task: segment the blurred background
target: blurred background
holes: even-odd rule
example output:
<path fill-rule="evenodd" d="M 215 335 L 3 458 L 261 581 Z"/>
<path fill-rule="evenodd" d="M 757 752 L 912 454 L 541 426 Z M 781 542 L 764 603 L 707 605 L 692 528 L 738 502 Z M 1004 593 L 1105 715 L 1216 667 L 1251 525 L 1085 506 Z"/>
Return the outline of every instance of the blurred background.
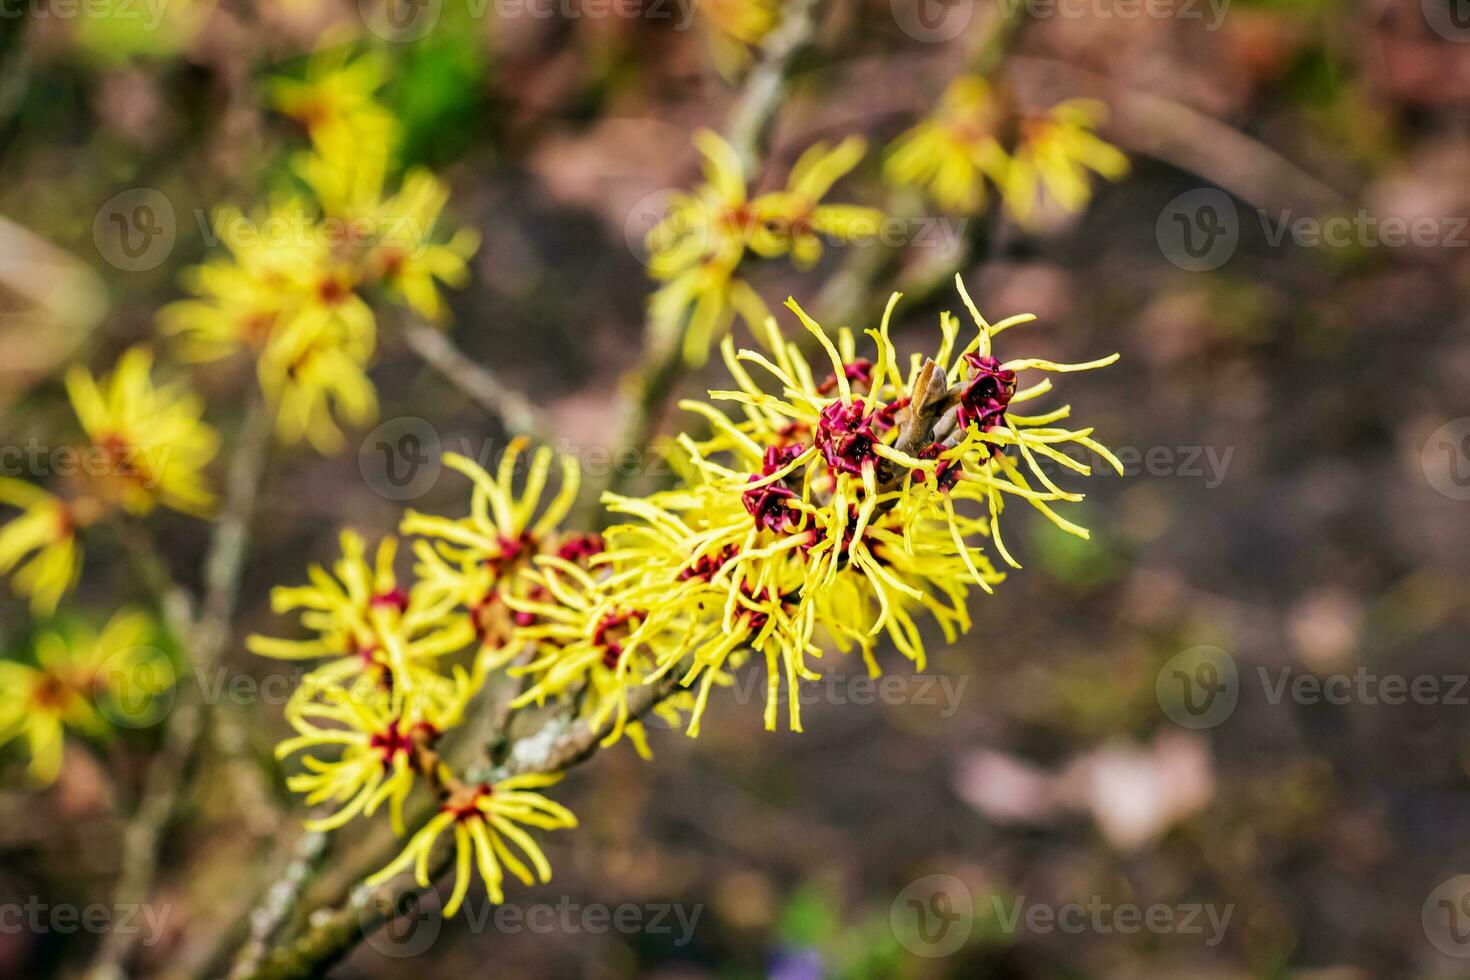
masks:
<path fill-rule="evenodd" d="M 1009 541 L 1025 568 L 971 605 L 977 629 L 950 648 L 934 637 L 929 668 L 873 685 L 848 663 L 806 694 L 804 735 L 761 730 L 759 676 L 713 703 L 698 740 L 654 728 L 650 764 L 622 744 L 573 771 L 559 793 L 583 826 L 545 841 L 556 879 L 509 895 L 509 918 L 473 900 L 453 921 L 409 911 L 330 968 L 331 977 L 760 978 L 1467 976 L 1470 962 L 1470 559 L 1470 10 L 1462 0 L 828 0 L 793 70 L 756 187 L 771 189 L 812 141 L 863 133 L 872 148 L 833 199 L 881 205 L 880 148 L 919 119 L 1009 21 L 994 77 L 1028 105 L 1083 95 L 1109 107 L 1100 134 L 1130 157 L 1127 177 L 1097 182 L 1087 209 L 1027 229 L 938 213 L 882 263 L 835 243 L 814 270 L 754 267 L 749 279 L 771 307 L 788 295 L 870 326 L 907 270 L 954 263 L 991 319 L 1033 311 L 1041 321 L 1000 348 L 1070 361 L 1121 352 L 1115 368 L 1063 378 L 1062 395 L 1129 468 L 1085 480 L 1088 544 L 1018 512 Z M 272 0 L 16 0 L 0 8 L 0 431 L 8 446 L 67 427 L 61 370 L 154 338 L 157 309 L 181 296 L 180 271 L 217 251 L 207 217 L 221 203 L 249 208 L 280 182 L 302 134 L 261 95 L 267 77 L 297 74 L 324 42 L 384 52 L 391 67 L 381 97 L 405 127 L 401 163 L 429 165 L 450 187 L 449 221 L 483 236 L 467 287 L 447 292 L 454 344 L 532 402 L 565 452 L 616 449 L 627 374 L 639 361 L 650 282 L 641 245 L 652 198 L 699 179 L 691 132 L 725 126 L 745 69 L 721 63 L 715 0 L 660 3 Z M 389 533 L 406 505 L 451 514 L 464 503 L 459 479 L 426 480 L 409 501 L 381 491 L 360 429 L 337 457 L 283 448 L 270 459 L 230 640 L 207 684 L 227 737 L 205 738 L 162 837 L 148 902 L 130 912 L 114 904 L 126 834 L 159 729 L 70 742 L 61 779 L 44 790 L 25 785 L 23 755 L 6 751 L 0 819 L 0 976 L 80 976 L 125 918 L 142 930 L 111 976 L 222 976 L 253 923 L 249 913 L 292 858 L 305 808 L 288 794 L 270 748 L 287 732 L 276 693 L 292 667 L 245 653 L 247 632 L 282 632 L 268 590 L 333 554 L 339 525 Z M 503 427 L 385 330 L 372 370 L 384 420 L 424 419 L 445 448 L 503 446 Z M 250 363 L 233 359 L 194 370 L 228 446 L 252 381 Z M 139 591 L 117 544 L 100 544 L 75 605 L 105 611 Z M 206 537 L 188 517 L 157 518 L 159 547 L 185 584 L 198 589 Z M 894 321 L 901 354 L 932 347 L 938 309 L 956 306 L 948 287 L 913 294 Z M 166 202 L 160 247 L 122 249 L 107 217 L 142 200 Z M 682 394 L 726 384 L 718 359 L 676 380 Z M 0 614 L 8 643 L 27 629 L 25 604 L 6 596 Z M 822 292 L 853 268 L 870 270 L 862 290 Z"/>

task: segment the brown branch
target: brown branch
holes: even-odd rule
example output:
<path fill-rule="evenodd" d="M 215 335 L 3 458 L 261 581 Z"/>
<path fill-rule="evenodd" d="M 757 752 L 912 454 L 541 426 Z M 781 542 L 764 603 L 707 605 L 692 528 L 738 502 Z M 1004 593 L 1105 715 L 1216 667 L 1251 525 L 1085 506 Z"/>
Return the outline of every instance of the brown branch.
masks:
<path fill-rule="evenodd" d="M 328 851 L 326 832 L 304 831 L 296 843 L 290 861 L 265 894 L 263 900 L 248 916 L 250 932 L 247 941 L 241 948 L 229 975 L 232 980 L 249 975 L 257 969 L 270 947 L 270 942 L 290 917 L 299 903 L 306 885 Z"/>
<path fill-rule="evenodd" d="M 505 384 L 495 372 L 469 358 L 454 345 L 444 330 L 405 314 L 401 321 L 399 333 L 409 348 L 478 406 L 495 416 L 509 433 L 544 438 L 545 429 L 537 411 L 525 396 Z"/>

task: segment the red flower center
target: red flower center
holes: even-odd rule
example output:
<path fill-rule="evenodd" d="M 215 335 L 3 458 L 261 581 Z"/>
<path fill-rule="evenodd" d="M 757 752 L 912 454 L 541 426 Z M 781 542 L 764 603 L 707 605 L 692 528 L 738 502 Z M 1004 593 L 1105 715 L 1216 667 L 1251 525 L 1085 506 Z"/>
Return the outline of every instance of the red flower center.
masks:
<path fill-rule="evenodd" d="M 821 412 L 816 440 L 816 444 L 824 459 L 834 472 L 861 475 L 864 466 L 876 464 L 877 457 L 873 450 L 878 438 L 873 426 L 880 412 L 865 413 L 862 401 L 847 403 L 839 401 L 828 405 Z"/>
<path fill-rule="evenodd" d="M 868 386 L 872 383 L 874 366 L 871 360 L 864 358 L 859 358 L 853 361 L 844 364 L 844 375 L 849 382 Z M 831 373 L 817 388 L 819 394 L 827 395 L 837 388 L 837 379 L 835 373 Z"/>
<path fill-rule="evenodd" d="M 373 596 L 370 602 L 373 607 L 390 607 L 395 608 L 401 613 L 406 610 L 409 603 L 408 593 L 400 587 L 395 586 L 393 589 Z"/>
<path fill-rule="evenodd" d="M 983 433 L 1001 423 L 1016 386 L 1016 373 L 1011 370 L 1003 370 L 997 358 L 970 353 L 965 355 L 965 360 L 975 373 L 961 393 L 957 419 L 963 428 L 975 423 Z"/>
<path fill-rule="evenodd" d="M 743 492 L 742 501 L 746 509 L 755 519 L 758 526 L 778 533 L 790 530 L 798 521 L 797 514 L 786 505 L 786 501 L 796 498 L 796 493 L 778 480 Z M 784 447 L 771 446 L 766 449 L 761 474 L 751 476 L 749 482 L 756 482 L 771 475 L 801 454 L 803 448 L 794 445 Z"/>
<path fill-rule="evenodd" d="M 608 614 L 595 626 L 592 639 L 594 644 L 603 647 L 603 665 L 609 669 L 616 669 L 620 662 L 624 652 L 621 641 L 626 639 L 632 628 L 637 626 L 638 614 L 634 612 Z"/>

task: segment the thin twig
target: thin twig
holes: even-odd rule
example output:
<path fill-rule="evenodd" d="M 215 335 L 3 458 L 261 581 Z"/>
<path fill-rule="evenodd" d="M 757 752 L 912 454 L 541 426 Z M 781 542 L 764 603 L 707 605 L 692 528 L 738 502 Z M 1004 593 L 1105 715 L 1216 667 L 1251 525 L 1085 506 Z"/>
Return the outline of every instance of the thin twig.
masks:
<path fill-rule="evenodd" d="M 407 346 L 476 404 L 498 418 L 509 433 L 544 438 L 545 430 L 538 413 L 525 396 L 507 385 L 490 369 L 470 359 L 452 343 L 445 331 L 407 315 L 402 321 L 400 332 Z"/>
<path fill-rule="evenodd" d="M 810 42 L 815 29 L 816 0 L 787 0 L 781 21 L 762 46 L 760 59 L 747 76 L 740 96 L 732 109 L 727 128 L 727 140 L 739 156 L 747 174 L 753 177 L 756 173 L 777 112 L 785 99 L 795 58 Z"/>
<path fill-rule="evenodd" d="M 270 942 L 295 910 L 305 886 L 327 852 L 327 833 L 318 831 L 305 831 L 298 840 L 289 863 L 266 892 L 261 902 L 249 915 L 249 938 L 242 947 L 230 975 L 231 979 L 248 976 L 258 968 L 269 947 Z"/>
<path fill-rule="evenodd" d="M 270 415 L 257 396 L 251 400 L 228 472 L 225 504 L 214 529 L 204 568 L 204 598 L 197 618 L 193 618 L 184 637 L 191 665 L 205 672 L 213 667 L 228 640 L 249 540 L 249 525 L 266 460 L 270 433 Z M 114 892 L 114 908 L 137 907 L 148 899 L 158 865 L 159 845 L 179 799 L 186 769 L 192 761 L 205 727 L 206 706 L 200 685 L 181 685 L 159 750 L 150 764 L 138 809 L 123 835 L 121 873 Z M 94 980 L 110 980 L 124 975 L 123 968 L 138 938 L 135 931 L 111 930 L 104 938 L 88 972 Z"/>
<path fill-rule="evenodd" d="M 820 321 L 835 327 L 848 326 L 881 308 L 883 297 L 876 286 L 898 271 L 903 250 L 875 241 L 853 251 L 818 294 L 816 305 Z M 993 79 L 999 74 L 1031 21 L 1024 5 L 1009 13 L 997 5 L 986 24 L 976 33 L 977 42 L 966 73 Z M 895 288 L 904 293 L 911 305 L 953 278 L 953 274 L 965 266 L 984 234 L 995 230 L 974 218 L 963 221 L 964 232 L 954 243 L 954 251 L 934 257 L 916 269 L 905 271 Z M 923 217 L 926 206 L 924 196 L 908 188 L 890 195 L 885 213 L 910 226 Z"/>

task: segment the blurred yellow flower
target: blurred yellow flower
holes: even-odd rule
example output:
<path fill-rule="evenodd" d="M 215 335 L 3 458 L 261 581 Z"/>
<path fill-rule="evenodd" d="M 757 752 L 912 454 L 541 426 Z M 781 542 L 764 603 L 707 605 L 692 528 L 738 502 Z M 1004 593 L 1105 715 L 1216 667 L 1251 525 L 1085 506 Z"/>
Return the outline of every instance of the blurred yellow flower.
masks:
<path fill-rule="evenodd" d="M 942 341 L 934 357 L 899 365 L 887 331 L 896 295 L 872 338 L 876 356 L 859 358 L 851 331 L 829 335 L 791 300 L 787 302 L 831 364 L 826 378 L 768 320 L 765 354 L 721 345 L 736 388 L 709 394 L 738 408 L 734 418 L 701 401 L 681 403 L 702 416 L 711 433 L 703 439 L 678 438 L 694 471 L 684 487 L 642 499 L 608 497 L 605 504 L 633 521 L 609 528 L 598 603 L 568 625 L 586 632 L 609 610 L 637 610 L 643 615 L 629 642 L 645 637 L 660 668 L 645 675 L 644 684 L 675 670 L 682 686 L 699 685 L 688 733 L 697 734 L 709 692 L 751 657 L 766 661 L 766 727 L 775 727 L 781 682 L 786 681 L 790 727 L 801 729 L 797 684 L 820 677 L 812 664 L 826 646 L 861 652 L 870 672 L 878 672 L 872 637 L 885 632 L 899 652 L 922 669 L 926 654 L 915 612 L 929 612 L 950 639 L 971 625 L 965 605 L 968 583 L 990 592 L 1001 577 L 984 552 L 987 539 L 1006 562 L 1015 564 L 999 537 L 997 521 L 1007 495 L 1024 499 L 1065 531 L 1084 536 L 1086 531 L 1058 514 L 1051 503 L 1081 498 L 1061 488 L 1037 464 L 1043 458 L 1085 475 L 1090 469 L 1057 448 L 1070 444 L 1120 465 L 1086 430 L 1060 429 L 1067 407 L 1028 417 L 1012 409 L 1051 390 L 1048 381 L 1017 389 L 1020 372 L 1084 370 L 1109 365 L 1116 356 L 1076 365 L 1026 358 L 1001 362 L 991 354 L 991 337 L 1034 318 L 1015 316 L 993 326 L 982 318 L 960 284 L 960 294 L 978 329 L 974 341 L 959 349 L 956 318 L 941 317 Z M 669 623 L 676 612 L 686 619 L 667 641 L 653 625 Z M 749 364 L 771 379 L 764 387 L 746 370 Z"/>
<path fill-rule="evenodd" d="M 376 94 L 388 77 L 388 64 L 385 55 L 378 51 L 355 52 L 352 44 L 337 44 L 321 48 L 308 59 L 303 78 L 275 77 L 269 82 L 269 97 L 272 104 L 283 113 L 304 125 L 315 142 L 357 140 L 361 146 L 386 145 L 396 140 L 397 120 L 377 99 Z"/>
<path fill-rule="evenodd" d="M 64 731 L 68 729 L 98 737 L 110 731 L 107 716 L 98 710 L 98 698 L 111 698 L 110 709 L 127 711 L 129 723 L 140 722 L 149 702 L 172 686 L 174 674 L 161 651 L 145 644 L 154 634 L 154 623 L 146 613 L 126 609 L 114 615 L 98 634 L 81 627 L 39 631 L 34 640 L 35 667 L 12 661 L 0 662 L 0 744 L 22 737 L 30 754 L 30 774 L 40 782 L 51 783 L 60 773 L 64 747 Z"/>
<path fill-rule="evenodd" d="M 274 412 L 278 436 L 286 443 L 306 441 L 322 454 L 334 454 L 345 445 L 341 425 L 366 426 L 377 416 L 377 393 L 366 372 L 377 345 L 377 319 L 363 295 L 376 287 L 430 321 L 446 319 L 438 285 L 463 286 L 468 280 L 468 261 L 480 243 L 473 229 L 460 229 L 443 241 L 437 231 L 448 194 L 442 182 L 423 169 L 409 172 L 395 193 L 384 197 L 398 137 L 396 120 L 374 97 L 385 78 L 386 62 L 378 53 L 352 57 L 350 45 L 324 48 L 308 61 L 305 79 L 276 79 L 271 87 L 274 104 L 308 126 L 313 146 L 294 162 L 313 199 L 284 198 L 248 217 L 233 207 L 216 210 L 213 229 L 231 252 L 186 271 L 185 286 L 194 296 L 166 306 L 159 314 L 159 331 L 176 341 L 182 358 L 209 362 L 245 350 L 257 361 L 257 378 Z"/>
<path fill-rule="evenodd" d="M 446 318 L 435 282 L 458 288 L 463 287 L 469 280 L 468 261 L 478 248 L 480 240 L 477 232 L 468 228 L 457 229 L 447 242 L 434 242 L 433 237 L 449 194 L 445 185 L 426 170 L 416 169 L 406 175 L 398 192 L 381 203 L 374 218 L 376 238 L 364 261 L 368 277 L 383 283 L 390 293 L 425 319 L 440 323 Z"/>
<path fill-rule="evenodd" d="M 377 393 L 366 373 L 366 353 L 343 338 L 338 322 L 328 317 L 299 318 L 272 341 L 258 362 L 259 383 L 276 416 L 278 436 L 288 445 L 307 440 L 318 452 L 328 456 L 341 450 L 344 440 L 338 418 L 355 427 L 368 426 L 377 416 Z"/>
<path fill-rule="evenodd" d="M 769 314 L 758 294 L 737 273 L 747 252 L 759 258 L 774 258 L 789 254 L 799 267 L 809 266 L 822 255 L 821 235 L 849 242 L 877 232 L 884 215 L 876 209 L 821 203 L 831 186 L 860 162 L 867 144 L 855 136 L 832 148 L 821 142 L 809 148 L 792 168 L 786 188 L 749 199 L 743 168 L 734 149 L 715 133 L 701 129 L 693 139 L 704 160 L 704 182 L 691 193 L 673 194 L 664 217 L 646 235 L 650 275 L 664 283 L 649 300 L 652 319 L 666 333 L 672 333 L 688 317 L 684 330 L 684 355 L 690 365 L 703 364 L 712 341 L 727 332 L 737 314 L 755 331 Z"/>
<path fill-rule="evenodd" d="M 66 387 L 74 410 L 94 449 L 104 454 L 107 464 L 88 475 L 98 495 L 136 514 L 145 514 L 158 503 L 189 514 L 204 515 L 212 508 L 214 496 L 205 483 L 204 468 L 218 451 L 219 441 L 214 429 L 202 421 L 203 400 L 181 384 L 156 387 L 151 380 L 152 355 L 146 348 L 134 347 L 123 354 L 111 375 L 99 383 L 84 367 L 75 366 L 66 374 Z"/>
<path fill-rule="evenodd" d="M 999 187 L 1008 212 L 1024 227 L 1037 225 L 1038 205 L 1045 195 L 1067 212 L 1081 212 L 1092 196 L 1089 171 L 1113 181 L 1127 173 L 1127 157 L 1094 134 L 1106 111 L 1103 103 L 1076 98 L 1062 102 L 1038 115 L 1024 116 L 1016 123 L 1013 112 L 981 76 L 963 75 L 952 81 L 932 114 L 891 143 L 884 166 L 884 177 L 891 186 L 920 186 L 940 207 L 964 214 L 977 213 L 986 206 L 986 181 Z M 1010 154 L 1002 145 L 1011 131 L 1018 130 Z"/>
<path fill-rule="evenodd" d="M 1003 191 L 1008 208 L 1022 225 L 1034 224 L 1038 201 L 1048 195 L 1067 211 L 1076 212 L 1086 207 L 1092 193 L 1089 171 L 1110 180 L 1118 180 L 1128 172 L 1128 160 L 1124 154 L 1098 137 L 1094 131 L 1107 114 L 1105 105 L 1094 100 L 1072 99 L 1055 105 L 1043 115 L 1022 120 L 1020 138 L 1005 172 Z"/>
<path fill-rule="evenodd" d="M 19 595 L 30 597 L 31 614 L 44 616 L 53 613 L 60 599 L 76 580 L 82 563 L 82 549 L 76 538 L 79 516 L 73 508 L 58 497 L 23 481 L 8 477 L 0 477 L 0 504 L 21 509 L 22 514 L 0 527 L 0 574 L 12 574 L 12 586 Z"/>
<path fill-rule="evenodd" d="M 185 271 L 182 282 L 194 298 L 176 301 L 160 309 L 157 320 L 162 334 L 177 341 L 175 349 L 184 361 L 210 363 L 245 349 L 258 356 L 281 325 L 293 318 L 312 279 L 312 273 L 322 255 L 301 239 L 308 238 L 304 204 L 285 202 L 250 218 L 233 208 L 217 208 L 211 224 L 230 255 L 210 259 Z M 293 240 L 293 223 L 298 240 Z"/>
<path fill-rule="evenodd" d="M 822 142 L 814 144 L 803 153 L 791 170 L 785 190 L 762 195 L 754 205 L 764 224 L 777 230 L 798 268 L 808 268 L 820 258 L 822 248 L 820 234 L 842 241 L 870 240 L 878 231 L 885 214 L 878 209 L 853 205 L 823 204 L 822 199 L 835 183 L 856 167 L 866 153 L 867 141 L 852 135 L 834 147 Z"/>
<path fill-rule="evenodd" d="M 985 180 L 999 184 L 1004 181 L 1009 160 L 996 134 L 1005 117 L 986 81 L 980 76 L 964 75 L 951 82 L 932 115 L 897 138 L 890 146 L 884 164 L 884 177 L 893 186 L 920 186 L 943 208 L 963 214 L 974 214 L 984 207 L 986 199 Z"/>
<path fill-rule="evenodd" d="M 346 223 L 348 227 L 366 227 L 369 233 L 392 164 L 393 144 L 391 131 L 382 138 L 361 134 L 342 126 L 314 135 L 312 149 L 299 154 L 294 161 L 294 168 L 311 190 L 326 216 Z"/>

